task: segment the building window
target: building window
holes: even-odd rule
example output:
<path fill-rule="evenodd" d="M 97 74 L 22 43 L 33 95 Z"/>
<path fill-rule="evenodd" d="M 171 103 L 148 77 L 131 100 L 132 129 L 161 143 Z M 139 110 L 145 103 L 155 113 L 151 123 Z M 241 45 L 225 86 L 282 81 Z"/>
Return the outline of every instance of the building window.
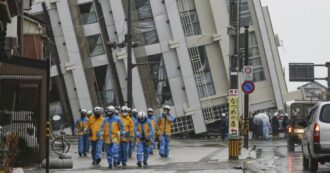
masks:
<path fill-rule="evenodd" d="M 263 64 L 262 63 L 259 51 L 258 44 L 256 36 L 254 32 L 250 32 L 249 35 L 249 66 L 253 66 L 253 81 L 256 82 L 257 82 L 265 80 Z M 245 36 L 246 35 L 242 34 L 240 36 L 240 52 L 243 58 L 244 57 L 245 49 L 244 51 L 245 44 L 244 46 L 245 40 Z"/>
<path fill-rule="evenodd" d="M 201 34 L 201 30 L 199 20 L 198 15 L 196 10 L 191 10 L 189 11 L 192 24 L 194 35 L 199 35 Z"/>
<path fill-rule="evenodd" d="M 80 4 L 79 6 L 82 22 L 84 24 L 90 24 L 95 23 L 97 22 L 97 18 L 95 8 L 93 3 L 91 1 L 90 3 Z"/>
<path fill-rule="evenodd" d="M 96 35 L 88 36 L 87 39 L 89 51 L 89 56 L 91 57 L 99 55 L 104 54 L 104 49 L 102 41 L 102 38 L 100 34 Z"/>
<path fill-rule="evenodd" d="M 201 34 L 201 30 L 199 20 L 198 15 L 195 9 L 193 10 L 192 10 L 180 12 L 181 20 L 184 32 L 186 36 L 199 35 Z"/>
<path fill-rule="evenodd" d="M 159 42 L 158 35 L 156 29 L 155 23 L 154 22 L 153 15 L 150 3 L 150 0 L 136 0 L 135 3 L 135 7 L 137 15 L 137 20 L 133 22 L 135 35 L 133 39 L 138 42 L 142 42 L 146 45 L 154 44 Z"/>
<path fill-rule="evenodd" d="M 211 72 L 207 56 L 206 51 L 204 46 L 201 46 L 197 48 L 189 48 L 189 52 L 193 68 L 195 78 L 197 85 L 198 91 L 201 98 L 210 96 L 215 95 L 215 90 L 214 86 Z M 200 61 L 197 59 L 200 58 Z"/>
<path fill-rule="evenodd" d="M 174 105 L 170 87 L 165 66 L 162 54 L 155 54 L 157 55 L 153 55 L 146 57 L 137 58 L 137 62 L 143 64 L 147 64 L 149 65 L 144 65 L 138 66 L 139 72 L 143 86 L 144 93 L 148 107 L 159 108 L 160 108 L 164 105 L 168 105 L 172 106 Z"/>

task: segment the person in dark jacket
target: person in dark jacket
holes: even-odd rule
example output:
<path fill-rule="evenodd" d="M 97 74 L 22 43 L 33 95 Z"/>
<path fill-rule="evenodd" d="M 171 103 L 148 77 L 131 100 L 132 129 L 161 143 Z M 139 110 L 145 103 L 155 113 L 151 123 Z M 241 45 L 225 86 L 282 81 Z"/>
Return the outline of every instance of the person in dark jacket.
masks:
<path fill-rule="evenodd" d="M 251 136 L 254 141 L 256 138 L 256 126 L 253 121 L 254 117 L 254 115 L 251 115 L 249 118 L 249 127 L 250 135 L 248 136 Z"/>
<path fill-rule="evenodd" d="M 226 133 L 228 128 L 227 126 L 227 122 L 226 115 L 227 114 L 223 113 L 220 121 L 220 128 L 221 136 L 222 140 L 226 140 Z"/>
<path fill-rule="evenodd" d="M 278 139 L 279 134 L 279 130 L 280 126 L 279 121 L 277 117 L 277 113 L 275 113 L 271 121 L 272 132 L 273 140 Z"/>

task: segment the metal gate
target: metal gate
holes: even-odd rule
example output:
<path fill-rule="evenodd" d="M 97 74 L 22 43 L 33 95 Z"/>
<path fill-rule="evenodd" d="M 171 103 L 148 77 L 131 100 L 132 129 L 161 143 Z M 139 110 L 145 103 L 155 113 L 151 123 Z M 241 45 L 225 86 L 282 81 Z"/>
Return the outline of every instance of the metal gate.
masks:
<path fill-rule="evenodd" d="M 14 165 L 12 166 L 19 166 L 23 167 L 32 166 L 34 167 L 40 164 L 40 153 L 39 155 L 40 148 L 39 144 L 41 139 L 40 135 L 41 115 L 41 94 L 42 76 L 9 75 L 0 75 L 0 140 L 0 145 L 5 149 L 9 147 L 4 144 L 4 137 L 9 134 L 15 134 L 18 138 L 18 146 L 16 151 L 6 151 L 16 153 Z"/>

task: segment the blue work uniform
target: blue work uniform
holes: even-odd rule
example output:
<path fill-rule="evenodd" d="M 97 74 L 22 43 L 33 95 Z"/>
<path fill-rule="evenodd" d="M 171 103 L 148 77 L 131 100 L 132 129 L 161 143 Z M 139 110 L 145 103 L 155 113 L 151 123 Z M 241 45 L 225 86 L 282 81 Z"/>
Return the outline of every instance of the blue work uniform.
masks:
<path fill-rule="evenodd" d="M 175 118 L 171 115 L 168 112 L 168 115 L 166 116 L 162 114 L 159 115 L 157 126 L 158 128 L 158 133 L 160 140 L 160 146 L 159 153 L 161 157 L 168 157 L 169 153 L 169 145 L 171 133 L 171 125 L 175 120 Z"/>
<path fill-rule="evenodd" d="M 79 136 L 78 141 L 78 150 L 79 156 L 83 156 L 82 155 L 86 156 L 87 154 L 89 141 L 88 136 L 89 135 L 84 132 L 85 126 L 86 122 L 87 124 L 88 118 L 86 117 L 80 117 L 76 122 L 75 124 L 78 136 Z"/>
<path fill-rule="evenodd" d="M 137 120 L 135 124 L 135 133 L 137 144 L 137 160 L 138 162 L 142 162 L 142 159 L 145 164 L 148 160 L 148 157 L 150 153 L 150 147 L 151 141 L 154 135 L 154 130 L 151 123 L 147 117 L 144 121 Z"/>
<path fill-rule="evenodd" d="M 129 146 L 130 144 L 129 149 L 129 158 L 133 158 L 132 157 L 136 144 L 136 137 L 135 137 L 131 139 L 130 138 L 130 142 Z M 136 119 L 133 115 L 132 117 L 131 117 L 134 123 L 135 124 L 137 120 Z"/>
<path fill-rule="evenodd" d="M 112 167 L 113 164 L 117 164 L 119 158 L 120 138 L 121 134 L 126 131 L 125 130 L 124 126 L 120 118 L 114 115 L 110 117 L 108 117 L 106 118 L 105 123 L 105 128 L 104 133 L 107 133 L 106 137 L 104 139 L 105 145 L 106 143 L 107 157 L 109 167 Z"/>

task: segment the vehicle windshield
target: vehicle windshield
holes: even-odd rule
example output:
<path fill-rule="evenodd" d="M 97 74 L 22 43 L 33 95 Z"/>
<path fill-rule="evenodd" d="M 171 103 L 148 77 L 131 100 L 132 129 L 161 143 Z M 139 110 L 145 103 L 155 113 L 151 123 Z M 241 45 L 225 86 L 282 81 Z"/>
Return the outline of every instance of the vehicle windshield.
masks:
<path fill-rule="evenodd" d="M 290 112 L 290 116 L 296 118 L 304 118 L 308 115 L 309 109 L 314 105 L 312 104 L 306 104 L 298 103 L 294 103 L 291 105 Z"/>

